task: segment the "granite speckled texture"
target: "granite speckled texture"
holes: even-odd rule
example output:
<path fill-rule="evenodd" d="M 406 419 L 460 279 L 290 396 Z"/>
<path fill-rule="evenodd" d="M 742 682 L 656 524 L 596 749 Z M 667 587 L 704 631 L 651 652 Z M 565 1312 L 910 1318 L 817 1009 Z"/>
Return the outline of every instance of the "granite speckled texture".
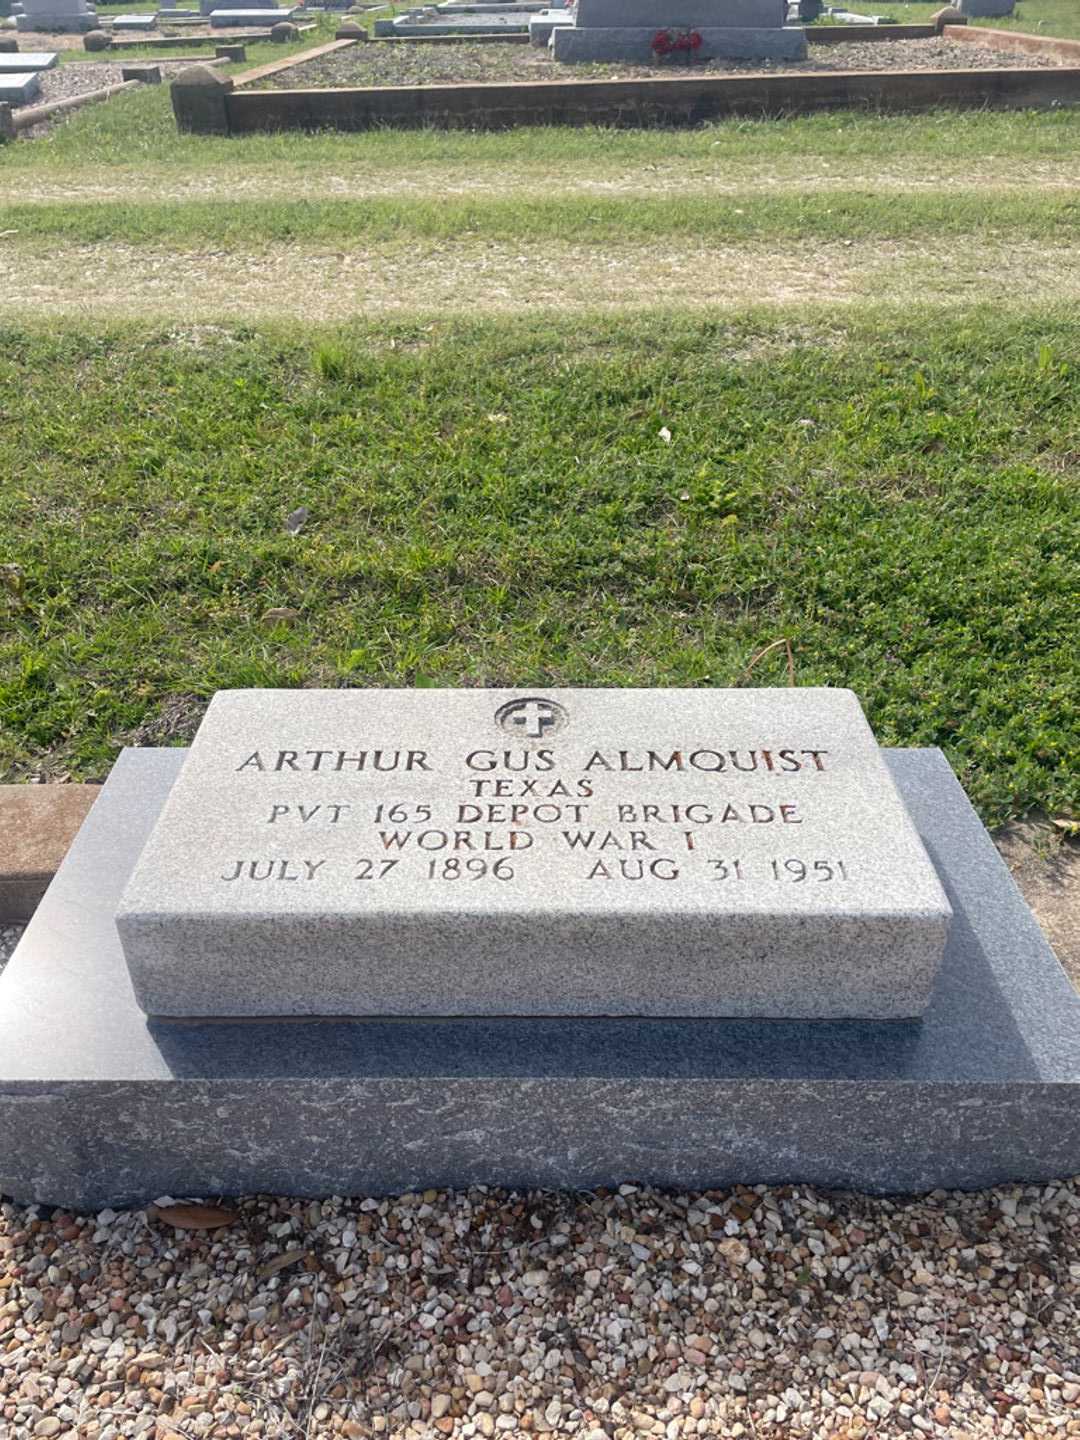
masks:
<path fill-rule="evenodd" d="M 936 752 L 885 752 L 890 769 L 946 884 L 956 917 L 930 1009 L 919 1023 L 581 1020 L 308 1023 L 150 1024 L 136 1003 L 112 919 L 119 893 L 183 760 L 183 751 L 125 751 L 0 982 L 0 1193 L 81 1208 L 142 1202 L 164 1193 L 375 1193 L 434 1185 L 481 1183 L 574 1187 L 631 1179 L 678 1186 L 800 1181 L 880 1193 L 1046 1179 L 1080 1172 L 1080 1003 L 942 756 Z"/>
<path fill-rule="evenodd" d="M 945 943 L 949 906 L 854 694 L 843 690 L 585 690 L 530 692 L 466 690 L 234 691 L 217 694 L 118 911 L 118 925 L 140 1002 L 148 1014 L 166 1016 L 706 1015 L 799 1018 L 909 1018 L 925 1009 Z"/>

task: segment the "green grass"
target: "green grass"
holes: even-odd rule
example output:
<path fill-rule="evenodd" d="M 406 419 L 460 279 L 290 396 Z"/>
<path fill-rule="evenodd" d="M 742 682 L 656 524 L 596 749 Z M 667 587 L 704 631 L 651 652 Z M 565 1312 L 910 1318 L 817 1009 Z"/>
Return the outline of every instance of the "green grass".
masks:
<path fill-rule="evenodd" d="M 1080 753 L 1080 385 L 1080 323 L 1053 313 L 1011 320 L 976 312 L 958 316 L 761 317 L 721 321 L 666 314 L 630 319 L 359 326 L 339 335 L 224 329 L 4 330 L 0 335 L 0 441 L 8 479 L 0 494 L 6 566 L 0 573 L 0 772 L 102 776 L 122 742 L 163 714 L 183 717 L 148 733 L 186 739 L 204 699 L 222 686 L 438 684 L 734 685 L 760 646 L 790 636 L 799 683 L 852 686 L 885 744 L 943 745 L 986 819 L 1076 806 Z M 783 662 L 774 653 L 753 672 L 757 684 L 784 684 Z M 284 532 L 284 516 L 304 504 L 312 516 L 297 538 Z M 267 610 L 294 609 L 294 623 L 266 623 Z"/>
<path fill-rule="evenodd" d="M 749 193 L 720 198 L 666 197 L 662 199 L 578 197 L 465 200 L 278 200 L 153 203 L 49 203 L 0 207 L 0 228 L 13 231 L 6 243 L 37 247 L 45 240 L 216 245 L 331 241 L 367 242 L 471 239 L 553 241 L 605 244 L 681 237 L 714 243 L 887 238 L 894 241 L 965 236 L 974 244 L 981 238 L 1017 236 L 1033 241 L 1074 243 L 1080 226 L 1080 195 L 998 197 L 991 206 L 978 191 L 908 196 L 899 208 L 893 196 L 839 192 L 771 196 Z"/>
<path fill-rule="evenodd" d="M 713 166 L 764 167 L 793 159 L 826 157 L 839 164 L 855 161 L 871 172 L 875 164 L 952 162 L 959 157 L 1072 159 L 1080 146 L 1080 109 L 1039 112 L 933 112 L 911 116 L 845 112 L 784 119 L 740 120 L 681 131 L 524 128 L 504 133 L 417 131 L 380 131 L 357 134 L 295 132 L 224 138 L 177 134 L 166 87 L 149 87 L 107 105 L 86 107 L 40 141 L 0 147 L 0 173 L 71 171 L 154 168 L 166 173 L 235 169 L 246 174 L 254 167 L 356 165 L 391 173 L 426 163 L 467 164 L 480 167 L 597 164 L 612 168 L 707 162 Z M 279 57 L 284 47 L 265 47 Z"/>
<path fill-rule="evenodd" d="M 1008 17 L 980 19 L 970 23 L 1062 38 L 1080 38 L 1080 4 L 1075 0 L 1018 0 L 1014 14 Z M 939 0 L 861 0 L 855 0 L 847 7 L 858 13 L 888 14 L 899 23 L 924 23 L 941 7 Z"/>
<path fill-rule="evenodd" d="M 314 23 L 317 28 L 303 33 L 296 42 L 286 45 L 268 41 L 252 42 L 241 37 L 230 36 L 227 29 L 214 34 L 214 44 L 240 43 L 245 45 L 245 61 L 222 68 L 225 74 L 238 74 L 246 70 L 296 55 L 331 40 L 340 20 L 327 14 L 312 17 L 302 23 Z M 83 48 L 59 51 L 59 64 L 103 63 L 174 63 L 182 58 L 194 62 L 214 58 L 214 46 L 192 42 L 188 48 L 160 48 L 149 45 L 124 45 L 124 49 L 87 52 Z M 151 7 L 140 4 L 137 0 L 135 4 L 94 7 L 101 13 L 149 13 Z M 166 32 L 160 28 L 154 35 L 163 36 Z M 168 102 L 167 90 L 163 96 Z"/>

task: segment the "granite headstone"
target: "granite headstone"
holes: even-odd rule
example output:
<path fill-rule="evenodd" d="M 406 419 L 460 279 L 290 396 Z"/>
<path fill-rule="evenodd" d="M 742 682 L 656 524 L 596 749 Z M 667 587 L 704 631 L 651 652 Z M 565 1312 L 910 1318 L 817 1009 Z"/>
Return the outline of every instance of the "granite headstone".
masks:
<path fill-rule="evenodd" d="M 843 690 L 582 690 L 529 693 L 474 690 L 237 691 L 217 694 L 118 911 L 117 922 L 141 1005 L 154 1016 L 571 1014 L 909 1018 L 925 1010 L 946 940 L 949 906 L 854 695 Z"/>

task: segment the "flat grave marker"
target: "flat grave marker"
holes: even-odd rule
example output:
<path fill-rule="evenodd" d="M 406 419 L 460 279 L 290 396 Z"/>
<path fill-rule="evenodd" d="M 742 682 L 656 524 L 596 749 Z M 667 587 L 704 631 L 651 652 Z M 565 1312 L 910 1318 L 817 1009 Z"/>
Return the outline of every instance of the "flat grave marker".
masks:
<path fill-rule="evenodd" d="M 21 71 L 0 73 L 0 103 L 19 105 L 24 104 L 38 97 L 41 92 L 41 84 L 38 71 L 25 72 Z"/>
<path fill-rule="evenodd" d="M 950 910 L 936 873 L 906 812 L 856 698 L 847 690 L 796 690 L 306 691 L 219 692 L 119 908 L 118 925 L 141 1005 L 152 1016 L 329 1015 L 675 1015 L 909 1019 L 925 1009 L 945 944 Z"/>
<path fill-rule="evenodd" d="M 0 53 L 0 76 L 13 73 L 38 72 L 56 67 L 58 60 L 58 52 L 18 52 L 14 53 Z"/>

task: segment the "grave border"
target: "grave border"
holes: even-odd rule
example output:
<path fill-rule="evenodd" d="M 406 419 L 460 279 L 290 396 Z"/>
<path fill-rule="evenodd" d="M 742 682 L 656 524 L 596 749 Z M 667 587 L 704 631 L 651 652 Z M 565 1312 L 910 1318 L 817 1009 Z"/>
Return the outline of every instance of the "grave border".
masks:
<path fill-rule="evenodd" d="M 326 129 L 360 131 L 377 128 L 462 128 L 497 129 L 540 125 L 685 126 L 728 117 L 796 115 L 831 109 L 910 111 L 953 107 L 1046 108 L 1080 104 L 1080 64 L 1047 68 L 902 71 L 765 72 L 706 78 L 538 81 L 445 85 L 259 90 L 241 81 L 223 96 L 224 126 L 217 133 Z M 183 84 L 183 75 L 173 82 L 174 101 Z M 291 64 L 302 64 L 305 55 L 297 55 Z M 185 128 L 199 130 L 185 117 Z"/>

